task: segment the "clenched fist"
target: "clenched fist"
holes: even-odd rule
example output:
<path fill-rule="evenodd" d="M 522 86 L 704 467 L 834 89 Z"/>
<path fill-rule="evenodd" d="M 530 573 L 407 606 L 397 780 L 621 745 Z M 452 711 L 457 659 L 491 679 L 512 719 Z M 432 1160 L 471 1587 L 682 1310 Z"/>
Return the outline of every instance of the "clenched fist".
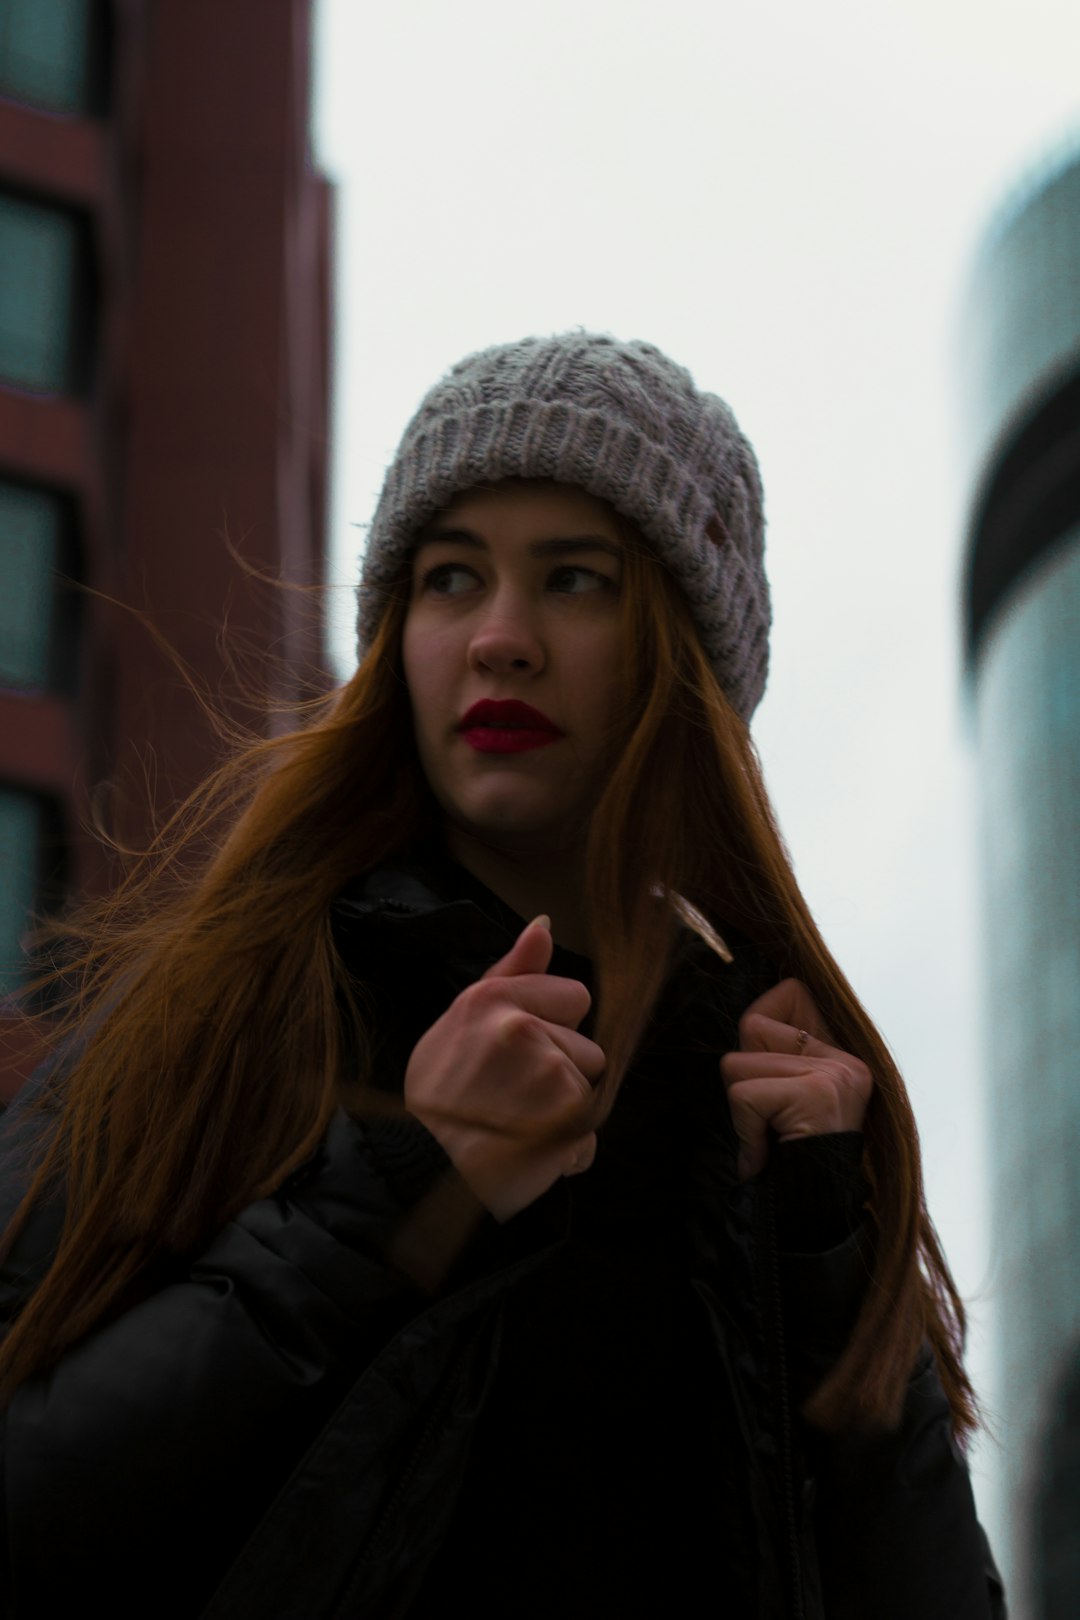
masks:
<path fill-rule="evenodd" d="M 721 1058 L 721 1071 L 737 1136 L 740 1142 L 739 1173 L 744 1180 L 765 1168 L 769 1127 L 782 1141 L 802 1136 L 861 1130 L 874 1082 L 864 1062 L 837 1048 L 808 991 L 799 980 L 782 981 L 750 1005 L 739 1022 L 740 1050 Z"/>
<path fill-rule="evenodd" d="M 405 1107 L 436 1137 L 464 1179 L 496 1218 L 504 1221 L 534 1201 L 561 1176 L 587 1170 L 595 1155 L 596 1139 L 590 1120 L 593 1086 L 606 1066 L 602 1048 L 576 1030 L 591 1005 L 590 993 L 580 981 L 547 975 L 554 942 L 543 918 L 525 927 L 509 952 L 457 998 L 414 1047 L 405 1076 Z"/>

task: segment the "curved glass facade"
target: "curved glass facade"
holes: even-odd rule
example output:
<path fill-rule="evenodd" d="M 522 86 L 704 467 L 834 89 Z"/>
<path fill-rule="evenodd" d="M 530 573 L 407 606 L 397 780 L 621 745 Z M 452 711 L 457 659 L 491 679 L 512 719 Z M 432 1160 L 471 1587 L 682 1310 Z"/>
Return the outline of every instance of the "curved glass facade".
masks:
<path fill-rule="evenodd" d="M 1080 1567 L 1072 1551 L 1080 1501 L 1064 1499 L 1075 1489 L 1075 1412 L 1065 1397 L 1080 1356 L 1080 756 L 1080 150 L 1074 149 L 1020 187 L 989 230 L 973 278 L 965 344 L 972 439 L 972 494 L 963 601 L 966 653 L 974 690 L 980 796 L 985 1028 L 994 1188 L 995 1292 L 999 1321 L 1000 1387 L 994 1413 L 1006 1488 L 1011 1620 L 1052 1620 L 1080 1614 Z"/>
<path fill-rule="evenodd" d="M 964 366 L 970 418 L 970 440 L 978 459 L 993 451 L 1000 438 L 1055 381 L 1062 371 L 1080 365 L 1080 160 L 1074 153 L 1071 162 L 1057 171 L 1036 190 L 1025 194 L 1003 215 L 983 246 L 972 282 L 966 327 Z"/>
<path fill-rule="evenodd" d="M 1001 1440 L 1015 1541 L 1016 1615 L 1033 1617 L 1040 1612 L 1023 1597 L 1043 1576 L 1030 1566 L 1037 1519 L 1056 1523 L 1041 1501 L 1043 1438 L 1055 1425 L 1054 1396 L 1080 1346 L 1080 801 L 1080 523 L 1022 579 L 985 637 L 976 668 L 976 715 L 982 828 L 985 1044 L 991 1092 L 991 1140 L 994 1165 L 996 1289 L 1001 1315 Z M 1075 1524 L 1080 1504 L 1065 1504 L 1068 1524 Z"/>

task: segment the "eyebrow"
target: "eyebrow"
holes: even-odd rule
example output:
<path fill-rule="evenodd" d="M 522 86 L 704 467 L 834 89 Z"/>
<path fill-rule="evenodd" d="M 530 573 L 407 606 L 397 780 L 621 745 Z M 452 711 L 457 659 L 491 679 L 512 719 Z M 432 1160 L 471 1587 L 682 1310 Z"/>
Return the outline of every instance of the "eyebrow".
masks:
<path fill-rule="evenodd" d="M 529 554 L 537 557 L 585 552 L 603 552 L 621 561 L 624 554 L 620 546 L 598 534 L 537 539 L 528 545 Z M 449 543 L 474 549 L 486 551 L 490 549 L 482 537 L 471 530 L 452 528 L 428 528 L 420 534 L 415 550 L 434 543 Z"/>

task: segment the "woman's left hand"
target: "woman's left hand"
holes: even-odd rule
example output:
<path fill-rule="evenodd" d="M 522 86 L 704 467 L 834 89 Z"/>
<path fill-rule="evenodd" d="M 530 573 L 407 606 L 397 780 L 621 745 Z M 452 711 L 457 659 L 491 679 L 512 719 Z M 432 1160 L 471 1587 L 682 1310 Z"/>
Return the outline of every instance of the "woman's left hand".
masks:
<path fill-rule="evenodd" d="M 784 980 L 752 1003 L 739 1021 L 740 1051 L 726 1054 L 720 1061 L 734 1127 L 740 1143 L 739 1176 L 744 1180 L 761 1172 L 766 1162 L 770 1127 L 782 1141 L 804 1136 L 861 1130 L 874 1082 L 864 1062 L 837 1048 L 805 985 L 796 979 Z"/>

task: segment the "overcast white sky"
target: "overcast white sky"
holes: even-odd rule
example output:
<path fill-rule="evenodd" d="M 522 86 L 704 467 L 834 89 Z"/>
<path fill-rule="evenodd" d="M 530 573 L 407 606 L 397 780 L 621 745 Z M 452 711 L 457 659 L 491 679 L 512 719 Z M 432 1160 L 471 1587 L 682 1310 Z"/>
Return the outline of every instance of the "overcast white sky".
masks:
<path fill-rule="evenodd" d="M 971 1366 L 993 1406 L 993 1271 L 982 1143 L 975 770 L 960 673 L 958 583 L 972 446 L 964 438 L 958 327 L 973 255 L 990 217 L 1031 165 L 1080 128 L 1080 10 L 1072 0 L 609 0 L 548 0 L 525 7 L 494 0 L 398 0 L 390 7 L 317 0 L 315 157 L 338 184 L 337 332 L 332 515 L 333 566 L 342 585 L 335 653 L 342 676 L 353 668 L 351 586 L 385 466 L 420 395 L 454 359 L 491 343 L 579 326 L 653 340 L 733 405 L 764 467 L 775 617 L 771 681 L 753 730 L 800 880 L 828 941 L 899 1058 L 921 1119 L 931 1206 L 973 1316 Z M 1003 1557 L 992 1445 L 975 1457 L 980 1508 Z"/>

